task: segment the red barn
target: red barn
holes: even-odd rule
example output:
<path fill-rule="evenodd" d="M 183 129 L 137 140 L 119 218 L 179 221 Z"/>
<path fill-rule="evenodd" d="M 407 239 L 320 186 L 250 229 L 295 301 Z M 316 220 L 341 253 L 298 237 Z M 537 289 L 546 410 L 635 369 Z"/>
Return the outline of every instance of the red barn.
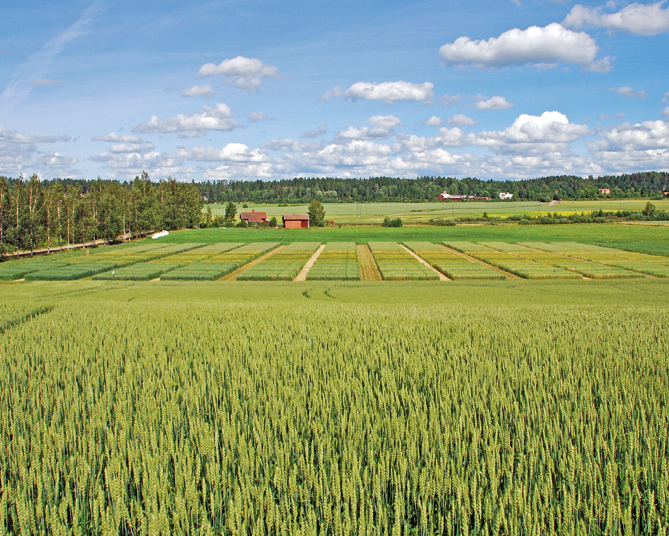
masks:
<path fill-rule="evenodd" d="M 309 228 L 309 216 L 306 214 L 283 214 L 283 220 L 284 228 Z"/>
<path fill-rule="evenodd" d="M 240 213 L 240 219 L 244 221 L 249 225 L 254 224 L 268 223 L 267 212 L 255 212 L 255 208 L 250 212 L 244 212 Z"/>

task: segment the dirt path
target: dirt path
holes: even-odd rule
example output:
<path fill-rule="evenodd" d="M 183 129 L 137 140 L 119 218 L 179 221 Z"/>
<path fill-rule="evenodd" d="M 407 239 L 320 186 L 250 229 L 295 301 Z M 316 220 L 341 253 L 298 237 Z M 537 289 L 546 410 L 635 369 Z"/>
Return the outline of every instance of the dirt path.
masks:
<path fill-rule="evenodd" d="M 253 266 L 263 261 L 274 254 L 283 249 L 286 245 L 281 245 L 268 252 L 236 269 L 220 279 L 218 281 L 235 281 L 239 275 L 243 273 L 248 269 Z"/>
<path fill-rule="evenodd" d="M 415 258 L 417 260 L 426 266 L 431 270 L 436 273 L 441 281 L 452 281 L 448 277 L 436 269 L 426 261 L 418 255 L 403 244 L 400 244 L 402 248 Z"/>
<path fill-rule="evenodd" d="M 442 246 L 449 250 L 449 252 L 453 253 L 457 255 L 470 261 L 478 263 L 491 268 L 506 276 L 507 279 L 516 279 L 521 280 L 521 277 L 509 272 L 503 270 L 494 265 L 485 262 L 475 257 L 466 254 L 442 244 Z"/>
<path fill-rule="evenodd" d="M 306 281 L 307 275 L 309 271 L 316 261 L 318 257 L 325 248 L 327 246 L 323 243 L 316 251 L 298 274 L 293 281 Z"/>
<path fill-rule="evenodd" d="M 371 252 L 368 245 L 356 245 L 361 281 L 381 281 L 382 277 Z"/>

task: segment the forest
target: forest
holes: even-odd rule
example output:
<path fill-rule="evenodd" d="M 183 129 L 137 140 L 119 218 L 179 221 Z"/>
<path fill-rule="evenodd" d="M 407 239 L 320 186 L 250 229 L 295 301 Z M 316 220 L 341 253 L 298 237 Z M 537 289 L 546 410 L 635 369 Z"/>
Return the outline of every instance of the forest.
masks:
<path fill-rule="evenodd" d="M 126 182 L 108 181 L 100 179 L 89 181 L 56 179 L 43 182 L 36 174 L 27 179 L 10 179 L 0 176 L 0 255 L 20 250 L 29 251 L 39 248 L 49 249 L 101 239 L 110 242 L 120 237 L 132 238 L 156 229 L 170 230 L 198 226 L 203 203 L 199 191 L 190 183 L 182 183 L 172 179 L 153 183 L 145 172 L 132 181 Z"/>
<path fill-rule="evenodd" d="M 656 199 L 661 198 L 669 185 L 669 172 L 644 172 L 623 175 L 584 178 L 573 176 L 556 176 L 514 181 L 481 180 L 476 178 L 428 177 L 409 179 L 378 177 L 364 179 L 338 178 L 298 178 L 275 181 L 226 181 L 204 182 L 196 184 L 206 202 L 222 203 L 227 201 L 265 203 L 307 203 L 314 199 L 324 202 L 413 202 L 434 201 L 444 190 L 453 195 L 458 194 L 499 198 L 500 191 L 514 193 L 514 199 L 544 201 L 555 199 L 596 199 L 600 197 L 621 198 L 647 197 Z M 600 188 L 608 188 L 611 192 L 606 197 L 600 193 Z"/>

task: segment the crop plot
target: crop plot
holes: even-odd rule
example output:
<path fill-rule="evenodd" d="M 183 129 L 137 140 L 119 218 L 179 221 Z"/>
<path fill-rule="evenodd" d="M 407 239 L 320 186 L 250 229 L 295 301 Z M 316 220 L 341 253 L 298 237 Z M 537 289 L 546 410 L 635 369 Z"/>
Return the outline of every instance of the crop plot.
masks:
<path fill-rule="evenodd" d="M 186 243 L 166 246 L 148 251 L 137 252 L 117 257 L 105 254 L 80 255 L 69 259 L 65 257 L 68 261 L 65 265 L 49 265 L 38 271 L 32 272 L 25 275 L 25 280 L 74 280 L 97 275 L 126 266 L 130 267 L 143 259 L 147 259 L 146 253 L 156 258 L 162 257 L 203 246 L 205 244 L 193 243 Z"/>
<path fill-rule="evenodd" d="M 417 241 L 415 242 L 406 242 L 405 245 L 435 268 L 449 277 L 456 280 L 469 279 L 506 279 L 505 275 L 490 267 L 474 261 L 469 260 L 463 257 L 441 245 L 423 241 Z"/>
<path fill-rule="evenodd" d="M 392 242 L 369 242 L 369 247 L 372 253 L 384 280 L 439 280 L 439 275 L 416 259 L 399 244 Z"/>
<path fill-rule="evenodd" d="M 238 244 L 231 244 L 227 251 L 223 251 L 208 257 L 199 262 L 190 264 L 176 269 L 161 276 L 161 280 L 216 280 L 244 265 L 272 249 L 276 247 L 279 243 L 271 242 L 258 242 L 244 245 Z"/>
<path fill-rule="evenodd" d="M 524 242 L 519 244 L 515 245 L 517 254 L 536 261 L 559 266 L 568 270 L 581 274 L 586 277 L 593 279 L 635 278 L 644 276 L 636 272 L 625 270 L 615 266 L 607 265 L 581 259 L 571 256 L 567 256 L 566 252 L 572 249 L 559 243 L 552 244 L 540 242 Z M 513 246 L 511 243 L 506 246 Z"/>
<path fill-rule="evenodd" d="M 300 270 L 313 254 L 320 246 L 320 242 L 296 242 L 287 246 L 269 258 L 251 267 L 236 278 L 239 280 L 292 280 L 296 277 Z"/>
<path fill-rule="evenodd" d="M 445 244 L 452 248 L 482 260 L 501 269 L 527 279 L 577 279 L 581 277 L 580 275 L 559 267 L 540 263 L 533 260 L 515 255 L 509 251 L 501 251 L 478 243 L 464 242 L 445 242 Z M 508 244 L 501 243 L 500 248 Z"/>
<path fill-rule="evenodd" d="M 360 280 L 360 273 L 356 245 L 354 242 L 330 242 L 320 254 L 315 263 L 309 271 L 307 275 L 307 280 Z"/>
<path fill-rule="evenodd" d="M 569 256 L 637 272 L 643 274 L 661 277 L 669 277 L 669 258 L 665 257 L 621 250 L 617 249 L 594 245 L 574 242 L 570 242 L 561 244 L 562 253 Z M 558 244 L 549 244 L 553 248 Z"/>

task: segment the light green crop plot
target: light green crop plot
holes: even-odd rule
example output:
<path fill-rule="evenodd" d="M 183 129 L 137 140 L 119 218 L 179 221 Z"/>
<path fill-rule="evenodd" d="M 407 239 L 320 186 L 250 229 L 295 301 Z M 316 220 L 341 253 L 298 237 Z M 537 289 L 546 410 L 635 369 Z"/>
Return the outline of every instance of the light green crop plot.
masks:
<path fill-rule="evenodd" d="M 238 280 L 291 280 L 295 278 L 301 269 L 319 247 L 321 243 L 315 242 L 296 242 L 285 247 L 276 253 L 266 259 L 251 267 L 238 276 Z"/>
<path fill-rule="evenodd" d="M 391 281 L 408 280 L 430 280 L 439 279 L 439 275 L 416 259 L 398 244 L 393 242 L 370 242 L 369 247 L 373 255 L 383 279 Z"/>
<path fill-rule="evenodd" d="M 356 245 L 354 242 L 329 242 L 307 274 L 307 280 L 360 280 L 360 275 Z"/>
<path fill-rule="evenodd" d="M 522 257 L 515 255 L 508 251 L 503 251 L 481 244 L 475 244 L 467 242 L 445 242 L 445 244 L 457 250 L 482 260 L 501 269 L 527 279 L 579 279 L 581 276 L 577 274 L 556 266 L 541 263 Z M 501 243 L 500 247 L 505 249 L 505 244 Z"/>
<path fill-rule="evenodd" d="M 452 279 L 460 280 L 481 279 L 506 279 L 505 275 L 489 266 L 470 260 L 441 245 L 423 241 L 421 242 L 406 242 L 405 245 L 438 270 Z"/>

